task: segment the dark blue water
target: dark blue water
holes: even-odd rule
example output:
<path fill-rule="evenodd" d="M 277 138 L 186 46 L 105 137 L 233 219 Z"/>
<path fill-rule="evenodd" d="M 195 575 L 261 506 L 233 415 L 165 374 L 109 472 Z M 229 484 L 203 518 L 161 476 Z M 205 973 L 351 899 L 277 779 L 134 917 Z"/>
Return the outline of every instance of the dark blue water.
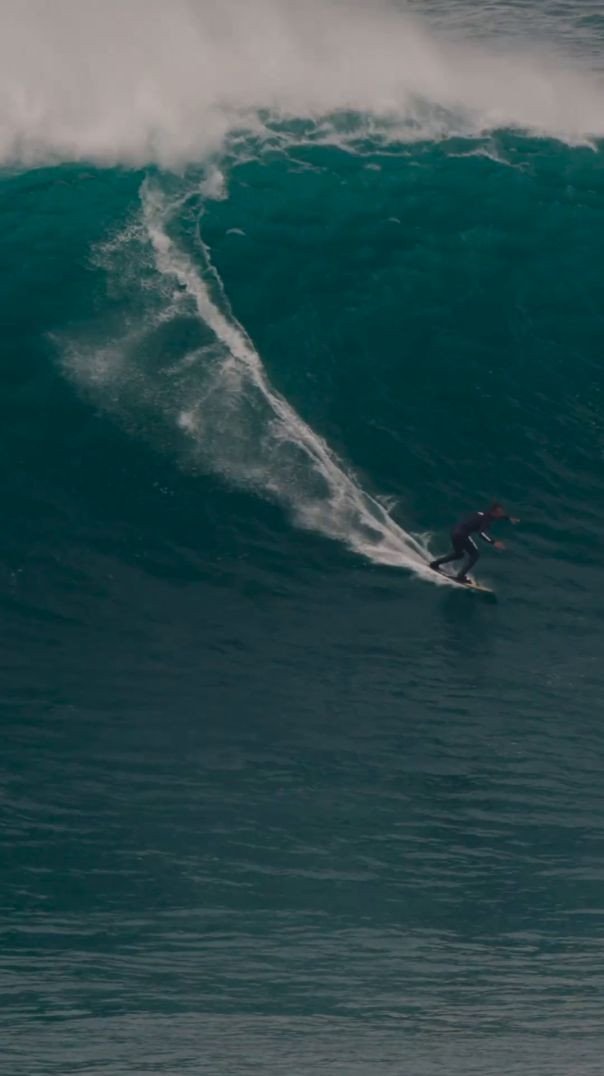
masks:
<path fill-rule="evenodd" d="M 0 1027 L 6 1076 L 340 1073 L 346 1076 L 589 1076 L 601 1073 L 604 832 L 601 629 L 602 395 L 604 180 L 601 142 L 506 128 L 433 136 L 352 111 L 324 121 L 263 116 L 263 133 L 238 130 L 213 157 L 178 168 L 87 163 L 85 151 L 34 168 L 7 162 L 0 183 L 2 530 L 0 568 L 2 674 Z M 507 551 L 486 550 L 475 574 L 496 593 L 486 598 L 442 583 L 425 568 L 428 553 L 445 549 L 451 523 L 497 496 L 522 523 L 497 528 Z M 569 38 L 570 13 L 543 5 L 540 18 Z M 468 8 L 437 28 L 458 40 Z"/>

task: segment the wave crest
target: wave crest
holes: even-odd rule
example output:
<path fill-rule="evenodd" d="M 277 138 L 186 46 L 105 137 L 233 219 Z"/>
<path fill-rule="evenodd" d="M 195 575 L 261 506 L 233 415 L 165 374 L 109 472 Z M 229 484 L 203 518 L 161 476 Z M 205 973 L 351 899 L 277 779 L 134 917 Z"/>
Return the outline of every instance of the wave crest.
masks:
<path fill-rule="evenodd" d="M 262 114 L 315 118 L 346 110 L 388 118 L 408 125 L 413 138 L 440 137 L 449 133 L 473 134 L 504 127 L 524 129 L 576 143 L 604 136 L 604 95 L 601 76 L 578 62 L 529 46 L 502 54 L 498 47 L 445 41 L 383 0 L 343 3 L 336 0 L 306 0 L 303 5 L 281 0 L 170 0 L 108 0 L 94 8 L 77 0 L 4 0 L 0 44 L 0 162 L 28 165 L 55 160 L 92 160 L 99 163 L 138 166 L 151 162 L 177 169 L 218 151 L 235 127 L 263 130 Z"/>

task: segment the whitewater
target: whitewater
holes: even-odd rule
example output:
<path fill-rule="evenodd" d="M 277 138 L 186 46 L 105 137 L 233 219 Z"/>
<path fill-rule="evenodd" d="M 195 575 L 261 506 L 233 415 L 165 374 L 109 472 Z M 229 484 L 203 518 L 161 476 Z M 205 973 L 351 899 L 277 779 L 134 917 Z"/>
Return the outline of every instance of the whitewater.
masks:
<path fill-rule="evenodd" d="M 173 0 L 109 0 L 99 7 L 75 0 L 5 0 L 2 11 L 3 31 L 0 41 L 0 163 L 30 166 L 50 161 L 85 160 L 107 165 L 141 166 L 152 162 L 173 170 L 220 151 L 233 131 L 243 128 L 263 134 L 268 117 L 310 117 L 323 121 L 335 113 L 352 111 L 399 126 L 401 134 L 411 139 L 441 137 L 455 133 L 476 134 L 499 128 L 514 128 L 579 144 L 604 135 L 603 81 L 593 49 L 581 57 L 558 41 L 526 32 L 522 42 L 496 36 L 498 5 L 489 5 L 488 14 L 465 8 L 464 27 L 494 27 L 489 37 L 469 43 L 434 31 L 414 13 L 383 0 L 369 4 L 360 0 L 308 0 L 301 6 L 285 0 Z"/>

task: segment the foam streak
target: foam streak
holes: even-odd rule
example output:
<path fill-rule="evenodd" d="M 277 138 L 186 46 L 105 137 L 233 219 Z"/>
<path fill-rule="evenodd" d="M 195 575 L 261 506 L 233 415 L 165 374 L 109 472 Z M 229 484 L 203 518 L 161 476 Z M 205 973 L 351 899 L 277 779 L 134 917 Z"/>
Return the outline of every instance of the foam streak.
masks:
<path fill-rule="evenodd" d="M 203 323 L 212 330 L 221 347 L 220 359 L 215 361 L 211 376 L 211 392 L 203 391 L 198 405 L 187 404 L 179 416 L 179 425 L 195 443 L 195 450 L 238 485 L 251 484 L 286 507 L 298 524 L 339 540 L 374 562 L 406 567 L 436 582 L 441 580 L 426 568 L 427 549 L 395 523 L 380 503 L 363 491 L 332 454 L 325 441 L 308 426 L 282 396 L 271 387 L 258 354 L 241 326 L 218 306 L 197 266 L 169 237 L 167 226 L 175 207 L 168 205 L 159 187 L 146 183 L 143 189 L 144 220 L 160 275 L 174 279 L 190 296 Z M 206 246 L 201 246 L 207 270 L 216 277 Z M 209 417 L 204 411 L 210 395 L 212 400 Z"/>

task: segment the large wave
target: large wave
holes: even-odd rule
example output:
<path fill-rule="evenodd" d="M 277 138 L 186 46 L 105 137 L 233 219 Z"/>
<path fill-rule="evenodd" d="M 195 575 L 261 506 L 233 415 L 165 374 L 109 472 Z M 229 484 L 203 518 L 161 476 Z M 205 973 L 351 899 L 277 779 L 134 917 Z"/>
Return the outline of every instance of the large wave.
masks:
<path fill-rule="evenodd" d="M 176 168 L 218 150 L 234 127 L 262 128 L 267 115 L 324 117 L 346 109 L 399 122 L 409 137 L 481 132 L 498 127 L 521 128 L 575 142 L 604 135 L 604 93 L 600 76 L 585 64 L 536 45 L 518 47 L 446 41 L 385 0 L 304 0 L 303 4 L 287 0 L 107 0 L 96 6 L 73 0 L 3 0 L 0 21 L 0 163 L 32 164 L 51 160 L 92 160 L 99 163 L 137 165 L 153 162 Z"/>
<path fill-rule="evenodd" d="M 305 118 L 304 137 L 342 140 L 367 122 L 391 140 L 479 134 L 497 127 L 523 128 L 578 143 L 604 134 L 603 86 L 596 71 L 536 46 L 506 51 L 493 45 L 445 40 L 383 0 L 306 0 L 303 5 L 284 0 L 109 0 L 95 8 L 70 0 L 5 0 L 0 21 L 0 162 L 24 165 L 50 160 L 92 160 L 102 164 L 142 165 L 153 162 L 173 171 L 204 160 L 207 176 L 220 177 L 207 162 L 242 132 L 241 146 L 254 147 L 250 134 L 288 139 L 301 126 L 278 122 Z M 144 184 L 140 217 L 102 250 L 111 281 L 129 280 L 128 316 L 98 327 L 97 337 L 63 341 L 66 366 L 79 385 L 145 435 L 162 433 L 193 466 L 206 468 L 280 503 L 300 525 L 322 532 L 377 562 L 404 566 L 439 583 L 427 567 L 426 546 L 398 525 L 270 383 L 253 344 L 232 313 L 199 229 L 194 252 L 178 233 L 179 221 L 191 213 L 200 192 L 184 180 L 176 196 L 166 178 Z M 166 347 L 164 361 L 162 343 L 172 331 L 177 336 L 187 319 L 195 325 L 186 348 Z M 356 115 L 357 127 L 341 120 Z"/>

